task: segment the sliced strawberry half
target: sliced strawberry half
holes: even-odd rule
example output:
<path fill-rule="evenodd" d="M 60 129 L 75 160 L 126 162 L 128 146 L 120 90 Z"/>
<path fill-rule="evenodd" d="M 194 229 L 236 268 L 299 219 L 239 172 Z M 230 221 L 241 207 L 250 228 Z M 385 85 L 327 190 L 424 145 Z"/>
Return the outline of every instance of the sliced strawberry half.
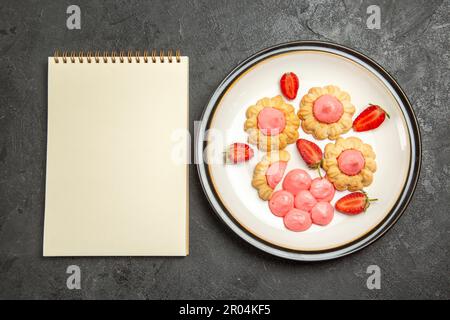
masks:
<path fill-rule="evenodd" d="M 292 72 L 289 72 L 284 74 L 281 78 L 280 83 L 280 87 L 283 94 L 286 98 L 292 100 L 296 98 L 299 87 L 299 80 L 296 74 Z"/>
<path fill-rule="evenodd" d="M 318 145 L 313 142 L 303 139 L 298 139 L 296 143 L 297 148 L 301 156 L 307 165 L 311 168 L 316 169 L 320 167 L 322 161 L 323 155 L 322 151 Z"/>
<path fill-rule="evenodd" d="M 386 116 L 389 118 L 389 114 L 378 105 L 369 105 L 366 109 L 362 111 L 360 115 L 354 120 L 353 125 L 353 130 L 359 132 L 368 131 L 379 127 L 385 120 Z"/>
<path fill-rule="evenodd" d="M 356 215 L 363 212 L 367 210 L 371 202 L 378 200 L 376 199 L 370 199 L 365 192 L 355 192 L 347 195 L 338 200 L 335 205 L 336 210 L 349 215 Z"/>
<path fill-rule="evenodd" d="M 254 153 L 253 149 L 247 144 L 243 143 L 234 143 L 229 146 L 225 152 L 225 162 L 228 163 L 239 163 L 247 161 L 253 157 Z"/>

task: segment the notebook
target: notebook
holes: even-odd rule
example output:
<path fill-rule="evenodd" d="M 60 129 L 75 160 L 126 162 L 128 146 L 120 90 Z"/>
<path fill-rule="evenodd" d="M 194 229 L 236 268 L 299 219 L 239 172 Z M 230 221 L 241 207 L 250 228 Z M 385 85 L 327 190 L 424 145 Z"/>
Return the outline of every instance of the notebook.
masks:
<path fill-rule="evenodd" d="M 179 51 L 158 52 L 154 50 L 149 54 L 146 50 L 142 55 L 138 52 L 118 53 L 62 53 L 48 58 L 48 131 L 43 256 L 183 256 L 188 254 L 188 172 L 187 167 L 189 154 L 188 111 L 188 57 L 181 56 Z"/>

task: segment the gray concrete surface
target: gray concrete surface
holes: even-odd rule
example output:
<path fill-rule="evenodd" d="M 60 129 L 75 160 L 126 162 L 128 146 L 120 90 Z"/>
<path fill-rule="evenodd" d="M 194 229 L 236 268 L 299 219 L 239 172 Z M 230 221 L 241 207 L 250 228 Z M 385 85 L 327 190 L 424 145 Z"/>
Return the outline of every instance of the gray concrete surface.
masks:
<path fill-rule="evenodd" d="M 0 5 L 0 298 L 119 298 L 155 299 L 178 298 L 269 298 L 292 299 L 315 298 L 450 298 L 449 257 L 450 154 L 449 69 L 450 1 L 263 1 L 31 1 L 1 0 Z M 319 39 L 333 41 L 359 50 L 373 58 L 393 74 L 410 98 L 420 123 L 423 137 L 423 168 L 419 184 L 413 200 L 403 217 L 383 238 L 364 250 L 340 260 L 310 264 L 292 262 L 273 257 L 250 246 L 229 231 L 213 213 L 202 192 L 195 167 L 190 170 L 190 216 L 191 255 L 186 258 L 42 258 L 42 250 L 46 136 L 46 59 L 57 48 L 69 50 L 100 50 L 180 47 L 190 58 L 190 120 L 198 120 L 210 95 L 222 78 L 239 62 L 260 49 L 282 42 L 300 39 Z M 80 265 L 82 272 L 82 290 L 67 290 L 65 270 L 69 264 Z M 69 31 L 66 27 L 66 7 L 77 3 L 82 9 L 82 29 Z M 367 290 L 366 285 L 366 267 L 372 264 L 380 265 L 382 272 L 381 290 Z M 381 6 L 381 30 L 366 29 L 366 7 L 372 4 Z"/>

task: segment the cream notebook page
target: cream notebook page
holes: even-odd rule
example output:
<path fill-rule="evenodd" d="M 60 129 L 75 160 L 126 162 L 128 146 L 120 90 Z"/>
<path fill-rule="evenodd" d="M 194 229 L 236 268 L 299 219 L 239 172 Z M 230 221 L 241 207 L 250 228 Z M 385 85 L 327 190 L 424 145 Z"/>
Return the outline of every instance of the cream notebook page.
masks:
<path fill-rule="evenodd" d="M 48 130 L 44 240 L 44 256 L 170 256 L 188 255 L 188 180 L 187 163 L 189 149 L 187 137 L 188 111 L 188 57 L 181 57 L 179 62 L 160 61 L 144 63 L 143 58 L 137 63 L 134 57 L 131 63 L 127 61 L 112 63 L 110 57 L 106 64 L 101 57 L 97 64 L 93 58 L 91 63 L 67 60 L 64 64 L 61 58 L 57 64 L 52 56 L 48 61 Z"/>

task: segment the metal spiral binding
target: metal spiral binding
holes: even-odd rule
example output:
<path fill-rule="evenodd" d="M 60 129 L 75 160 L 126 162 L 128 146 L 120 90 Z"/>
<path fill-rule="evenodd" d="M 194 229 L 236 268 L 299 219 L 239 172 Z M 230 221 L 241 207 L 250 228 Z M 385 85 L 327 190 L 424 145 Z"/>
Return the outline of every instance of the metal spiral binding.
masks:
<path fill-rule="evenodd" d="M 169 49 L 166 55 L 164 50 L 158 50 L 152 49 L 150 55 L 148 50 L 144 50 L 142 56 L 139 50 L 135 51 L 129 50 L 126 53 L 122 50 L 118 52 L 114 51 L 109 52 L 105 50 L 102 55 L 99 51 L 86 51 L 88 52 L 81 51 L 77 52 L 73 51 L 64 51 L 60 54 L 59 49 L 55 51 L 53 56 L 55 63 L 59 63 L 60 61 L 65 64 L 68 63 L 84 63 L 85 60 L 88 63 L 128 63 L 157 63 L 158 61 L 161 63 L 172 63 L 174 62 L 181 63 L 181 52 L 177 49 L 174 56 L 173 54 L 173 50 Z"/>

